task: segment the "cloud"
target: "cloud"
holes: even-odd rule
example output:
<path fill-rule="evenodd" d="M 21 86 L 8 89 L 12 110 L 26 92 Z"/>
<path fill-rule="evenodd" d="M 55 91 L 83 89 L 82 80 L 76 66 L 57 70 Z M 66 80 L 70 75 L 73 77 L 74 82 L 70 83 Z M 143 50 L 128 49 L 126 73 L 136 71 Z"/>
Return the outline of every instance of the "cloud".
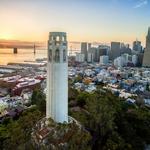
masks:
<path fill-rule="evenodd" d="M 139 0 L 138 3 L 133 7 L 136 8 L 140 8 L 148 4 L 148 0 Z"/>

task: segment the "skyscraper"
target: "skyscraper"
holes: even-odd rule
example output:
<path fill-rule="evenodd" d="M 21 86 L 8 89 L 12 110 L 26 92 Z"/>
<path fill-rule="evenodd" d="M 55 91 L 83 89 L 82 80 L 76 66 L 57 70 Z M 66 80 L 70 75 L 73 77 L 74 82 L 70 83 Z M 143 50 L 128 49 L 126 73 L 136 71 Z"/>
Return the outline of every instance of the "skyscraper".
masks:
<path fill-rule="evenodd" d="M 133 42 L 133 50 L 140 53 L 141 51 L 142 53 L 142 50 L 141 41 L 136 40 L 136 41 Z"/>
<path fill-rule="evenodd" d="M 120 53 L 123 54 L 127 53 L 127 54 L 131 55 L 132 52 L 131 51 L 129 44 L 127 44 L 121 43 L 120 49 Z"/>
<path fill-rule="evenodd" d="M 88 43 L 88 52 L 91 48 L 91 43 Z"/>
<path fill-rule="evenodd" d="M 150 26 L 148 29 L 148 33 L 146 37 L 146 46 L 144 54 L 143 62 L 143 66 L 148 67 L 150 67 Z"/>
<path fill-rule="evenodd" d="M 62 122 L 61 123 L 65 121 L 68 122 L 68 69 L 67 50 L 67 46 L 66 33 L 62 32 L 50 32 L 49 36 L 48 45 L 48 54 L 47 73 L 47 90 L 46 109 L 46 117 L 49 118 L 51 117 L 54 121 L 58 122 Z"/>
<path fill-rule="evenodd" d="M 96 62 L 100 62 L 100 56 L 108 55 L 108 53 L 109 47 L 106 45 L 99 45 L 96 52 Z"/>
<path fill-rule="evenodd" d="M 111 50 L 110 59 L 113 60 L 118 57 L 119 57 L 121 53 L 120 48 L 120 42 L 111 42 Z"/>
<path fill-rule="evenodd" d="M 91 47 L 88 52 L 92 54 L 93 56 L 93 60 L 94 62 L 98 62 L 99 59 L 97 54 L 98 50 L 99 49 L 95 47 Z"/>
<path fill-rule="evenodd" d="M 110 49 L 109 46 L 105 45 L 99 45 L 98 49 L 99 53 L 99 56 L 108 55 L 108 50 Z"/>
<path fill-rule="evenodd" d="M 85 61 L 87 61 L 87 51 L 88 47 L 86 46 L 88 46 L 86 42 L 82 42 L 81 45 L 81 53 L 85 55 Z"/>

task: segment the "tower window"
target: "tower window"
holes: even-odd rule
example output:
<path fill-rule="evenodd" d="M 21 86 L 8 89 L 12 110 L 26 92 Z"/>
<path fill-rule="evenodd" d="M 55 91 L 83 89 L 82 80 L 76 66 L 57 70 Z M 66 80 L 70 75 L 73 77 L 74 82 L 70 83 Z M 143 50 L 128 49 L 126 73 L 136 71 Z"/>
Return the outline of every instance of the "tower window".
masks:
<path fill-rule="evenodd" d="M 49 46 L 53 45 L 51 44 L 53 43 L 49 42 Z"/>
<path fill-rule="evenodd" d="M 62 41 L 65 41 L 65 39 L 63 35 L 62 37 Z"/>
<path fill-rule="evenodd" d="M 56 41 L 60 41 L 60 37 L 58 35 L 56 38 Z"/>
<path fill-rule="evenodd" d="M 51 62 L 52 60 L 52 52 L 51 48 L 48 52 L 48 61 Z"/>
<path fill-rule="evenodd" d="M 53 36 L 50 36 L 50 40 L 52 41 L 53 40 Z"/>
<path fill-rule="evenodd" d="M 56 41 L 56 37 L 53 36 L 53 40 Z"/>
<path fill-rule="evenodd" d="M 64 41 L 63 46 L 67 46 L 66 41 L 65 43 Z"/>
<path fill-rule="evenodd" d="M 63 50 L 63 61 L 66 62 L 66 50 Z"/>
<path fill-rule="evenodd" d="M 60 56 L 59 49 L 56 49 L 55 54 L 55 62 L 59 62 L 60 60 Z"/>

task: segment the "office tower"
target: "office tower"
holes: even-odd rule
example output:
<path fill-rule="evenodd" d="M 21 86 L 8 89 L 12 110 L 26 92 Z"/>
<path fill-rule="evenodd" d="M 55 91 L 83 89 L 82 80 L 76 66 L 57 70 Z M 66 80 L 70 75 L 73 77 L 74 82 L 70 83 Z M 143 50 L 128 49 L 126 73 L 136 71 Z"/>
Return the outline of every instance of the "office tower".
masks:
<path fill-rule="evenodd" d="M 81 62 L 80 63 L 85 61 L 85 55 L 81 53 L 76 53 L 75 61 L 77 62 Z"/>
<path fill-rule="evenodd" d="M 127 44 L 121 43 L 120 48 L 120 53 L 122 54 L 126 53 L 130 55 L 131 55 L 131 50 L 129 46 L 129 44 Z"/>
<path fill-rule="evenodd" d="M 104 55 L 108 55 L 108 52 L 110 48 L 108 47 L 110 46 L 104 45 L 99 45 L 98 49 L 98 53 L 99 57 Z"/>
<path fill-rule="evenodd" d="M 137 60 L 137 66 L 140 67 L 143 65 L 143 61 L 144 53 L 140 53 L 138 54 L 137 55 L 138 59 Z"/>
<path fill-rule="evenodd" d="M 132 62 L 132 56 L 126 53 L 122 54 L 121 57 L 122 57 L 124 61 L 124 65 L 127 66 L 127 64 Z"/>
<path fill-rule="evenodd" d="M 93 54 L 93 60 L 94 62 L 98 62 L 99 58 L 98 57 L 98 48 L 92 47 L 91 47 L 88 52 Z"/>
<path fill-rule="evenodd" d="M 118 67 L 122 67 L 125 66 L 125 61 L 123 57 L 121 55 L 119 58 L 118 56 L 115 60 L 114 58 L 114 66 Z"/>
<path fill-rule="evenodd" d="M 67 46 L 66 33 L 62 32 L 50 32 L 49 36 L 48 45 L 48 54 L 47 73 L 47 90 L 46 109 L 46 117 L 49 118 L 51 117 L 54 121 L 63 123 L 64 121 L 68 122 L 68 67 L 67 50 Z"/>
<path fill-rule="evenodd" d="M 87 62 L 92 63 L 93 61 L 93 53 L 88 52 Z"/>
<path fill-rule="evenodd" d="M 150 67 L 150 28 L 149 26 L 148 33 L 146 39 L 146 46 L 144 54 L 143 62 L 143 66 L 148 67 Z"/>
<path fill-rule="evenodd" d="M 91 48 L 91 43 L 88 43 L 88 52 Z"/>
<path fill-rule="evenodd" d="M 134 65 L 135 67 L 137 65 L 138 61 L 138 56 L 136 55 L 132 55 L 132 62 Z"/>
<path fill-rule="evenodd" d="M 108 53 L 108 49 L 106 48 L 99 48 L 99 55 L 101 56 L 109 54 Z"/>
<path fill-rule="evenodd" d="M 87 43 L 86 42 L 82 42 L 81 45 L 81 53 L 85 55 L 85 61 L 87 61 L 87 48 L 88 50 Z"/>
<path fill-rule="evenodd" d="M 111 50 L 110 59 L 113 60 L 118 57 L 120 56 L 120 42 L 111 42 Z"/>
<path fill-rule="evenodd" d="M 133 42 L 133 51 L 140 52 L 138 53 L 142 52 L 142 50 L 141 41 L 136 40 L 136 41 Z"/>
<path fill-rule="evenodd" d="M 106 55 L 102 56 L 100 56 L 100 64 L 105 65 L 109 63 L 109 57 Z"/>

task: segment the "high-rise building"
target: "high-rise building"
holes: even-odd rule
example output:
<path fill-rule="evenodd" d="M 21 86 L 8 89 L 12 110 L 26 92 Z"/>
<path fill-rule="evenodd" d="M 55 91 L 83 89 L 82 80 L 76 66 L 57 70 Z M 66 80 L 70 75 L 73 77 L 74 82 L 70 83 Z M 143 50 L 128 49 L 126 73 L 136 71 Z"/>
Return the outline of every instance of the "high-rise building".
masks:
<path fill-rule="evenodd" d="M 88 52 L 87 62 L 92 63 L 93 61 L 93 53 Z"/>
<path fill-rule="evenodd" d="M 136 40 L 136 41 L 133 42 L 133 51 L 135 51 L 141 53 L 142 51 L 141 41 Z"/>
<path fill-rule="evenodd" d="M 87 61 L 87 51 L 88 47 L 86 46 L 88 46 L 86 42 L 82 42 L 81 45 L 81 53 L 85 55 L 85 61 Z"/>
<path fill-rule="evenodd" d="M 106 55 L 102 56 L 100 56 L 100 63 L 101 65 L 105 65 L 109 63 L 109 57 Z"/>
<path fill-rule="evenodd" d="M 125 62 L 124 57 L 120 56 L 115 59 L 114 60 L 114 66 L 119 67 L 121 67 L 125 66 Z"/>
<path fill-rule="evenodd" d="M 90 52 L 93 56 L 91 57 L 93 57 L 93 61 L 96 62 L 100 62 L 100 56 L 107 55 L 108 55 L 108 51 L 110 50 L 110 47 L 106 45 L 100 45 L 96 48 L 97 47 L 91 47 L 88 51 L 89 54 Z"/>
<path fill-rule="evenodd" d="M 150 67 L 150 26 L 148 29 L 148 33 L 146 39 L 146 46 L 143 59 L 143 66 L 148 67 Z"/>
<path fill-rule="evenodd" d="M 122 54 L 121 57 L 122 57 L 124 61 L 124 65 L 127 66 L 128 63 L 131 62 L 132 62 L 132 56 L 126 53 Z"/>
<path fill-rule="evenodd" d="M 85 60 L 85 55 L 81 53 L 76 53 L 75 61 L 78 62 L 84 62 Z"/>
<path fill-rule="evenodd" d="M 138 56 L 136 55 L 132 55 L 132 62 L 134 65 L 135 67 L 137 65 L 138 61 Z"/>
<path fill-rule="evenodd" d="M 47 73 L 47 89 L 46 108 L 46 117 L 49 118 L 51 117 L 54 121 L 63 123 L 64 121 L 68 122 L 68 65 L 67 50 L 67 46 L 66 33 L 62 32 L 50 32 L 49 36 L 48 45 L 48 54 Z"/>
<path fill-rule="evenodd" d="M 93 54 L 93 60 L 94 62 L 98 62 L 99 58 L 98 57 L 98 48 L 95 47 L 91 47 L 88 52 L 92 54 Z"/>
<path fill-rule="evenodd" d="M 111 42 L 111 46 L 110 59 L 113 60 L 121 55 L 120 46 L 120 42 Z"/>
<path fill-rule="evenodd" d="M 106 45 L 99 45 L 99 48 L 98 46 L 100 56 L 107 55 L 108 55 L 108 50 L 109 52 L 110 47 Z"/>
<path fill-rule="evenodd" d="M 131 55 L 131 50 L 129 44 L 127 44 L 121 43 L 120 50 L 121 55 L 122 54 L 126 53 L 130 55 Z"/>
<path fill-rule="evenodd" d="M 91 43 L 88 43 L 88 52 L 91 48 Z"/>
<path fill-rule="evenodd" d="M 137 62 L 137 66 L 140 67 L 143 65 L 143 61 L 144 53 L 140 53 L 138 54 L 137 55 L 138 59 Z"/>

